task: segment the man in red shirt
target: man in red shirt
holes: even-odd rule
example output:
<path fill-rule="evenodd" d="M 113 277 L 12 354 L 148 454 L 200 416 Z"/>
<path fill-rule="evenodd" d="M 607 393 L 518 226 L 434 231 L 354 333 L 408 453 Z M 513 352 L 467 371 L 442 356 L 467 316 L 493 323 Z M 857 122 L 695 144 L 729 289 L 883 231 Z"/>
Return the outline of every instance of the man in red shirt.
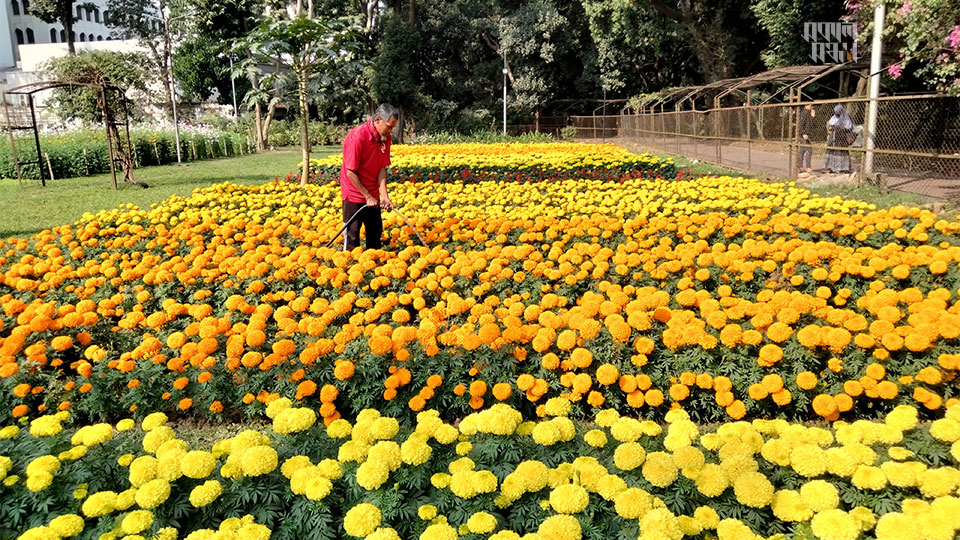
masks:
<path fill-rule="evenodd" d="M 391 134 L 398 121 L 399 113 L 391 104 L 380 104 L 371 119 L 352 129 L 343 140 L 343 163 L 339 176 L 343 206 L 343 218 L 344 224 L 359 211 L 359 215 L 344 232 L 344 250 L 351 250 L 359 245 L 361 224 L 365 229 L 367 249 L 378 249 L 382 247 L 382 221 L 381 210 L 392 210 L 393 206 L 386 189 L 386 171 L 390 164 Z"/>

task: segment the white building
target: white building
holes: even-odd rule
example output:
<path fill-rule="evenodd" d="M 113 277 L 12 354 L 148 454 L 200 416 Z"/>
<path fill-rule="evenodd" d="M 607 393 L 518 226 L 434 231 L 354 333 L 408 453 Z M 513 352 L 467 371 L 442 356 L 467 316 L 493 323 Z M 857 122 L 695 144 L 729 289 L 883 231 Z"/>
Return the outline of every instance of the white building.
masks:
<path fill-rule="evenodd" d="M 49 24 L 30 14 L 30 0 L 0 0 L 0 65 L 0 69 L 18 68 L 22 59 L 19 45 L 59 43 L 66 43 L 67 39 L 62 23 Z M 88 0 L 94 7 L 86 9 L 79 5 L 75 7 L 78 20 L 73 24 L 74 43 L 100 42 L 111 40 L 111 30 L 106 23 L 110 18 L 106 0 Z"/>

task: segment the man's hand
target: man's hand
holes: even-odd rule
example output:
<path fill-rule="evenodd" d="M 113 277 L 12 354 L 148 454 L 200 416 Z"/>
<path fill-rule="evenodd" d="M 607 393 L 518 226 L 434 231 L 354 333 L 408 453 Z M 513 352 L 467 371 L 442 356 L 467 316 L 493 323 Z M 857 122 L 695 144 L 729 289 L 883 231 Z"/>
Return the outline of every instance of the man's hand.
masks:
<path fill-rule="evenodd" d="M 394 205 L 391 203 L 393 202 L 388 199 L 390 198 L 385 198 L 381 200 L 379 204 L 380 208 L 384 210 L 391 211 L 394 209 Z"/>
<path fill-rule="evenodd" d="M 804 141 L 808 141 L 809 140 L 809 136 L 807 134 L 803 134 L 802 137 Z"/>
<path fill-rule="evenodd" d="M 376 199 L 370 194 L 369 193 L 365 195 L 365 197 L 366 205 L 370 207 L 375 207 L 381 204 Z"/>

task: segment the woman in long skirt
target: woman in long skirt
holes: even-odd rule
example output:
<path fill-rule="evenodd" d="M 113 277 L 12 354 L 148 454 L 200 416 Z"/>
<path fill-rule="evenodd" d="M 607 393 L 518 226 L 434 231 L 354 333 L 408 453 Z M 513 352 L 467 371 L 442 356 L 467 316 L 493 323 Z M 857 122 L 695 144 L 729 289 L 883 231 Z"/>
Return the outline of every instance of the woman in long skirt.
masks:
<path fill-rule="evenodd" d="M 828 145 L 829 149 L 825 153 L 825 168 L 832 173 L 851 173 L 851 164 L 850 153 L 846 149 L 852 143 L 853 122 L 843 105 L 837 104 L 834 108 L 834 113 L 828 122 Z"/>

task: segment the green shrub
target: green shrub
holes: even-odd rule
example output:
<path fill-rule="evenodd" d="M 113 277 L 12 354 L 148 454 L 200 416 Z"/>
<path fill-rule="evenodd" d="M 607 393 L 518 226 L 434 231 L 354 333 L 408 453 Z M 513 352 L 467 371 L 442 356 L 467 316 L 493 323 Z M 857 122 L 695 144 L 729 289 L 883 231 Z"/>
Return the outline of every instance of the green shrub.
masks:
<path fill-rule="evenodd" d="M 562 128 L 560 132 L 560 136 L 562 140 L 567 141 L 572 141 L 576 136 L 577 132 L 577 128 L 574 126 L 567 126 Z"/>
<path fill-rule="evenodd" d="M 49 177 L 47 157 L 55 178 L 81 177 L 109 172 L 110 164 L 105 132 L 92 130 L 82 130 L 66 134 L 48 135 L 41 136 L 41 150 L 45 155 L 42 161 L 42 171 L 45 178 Z M 186 161 L 198 160 L 237 155 L 253 151 L 252 142 L 240 134 L 214 131 L 181 131 L 180 136 L 181 160 Z M 132 130 L 130 136 L 136 166 L 149 166 L 176 162 L 176 151 L 175 134 L 170 131 Z M 40 179 L 40 171 L 36 163 L 36 149 L 33 137 L 23 136 L 16 139 L 16 149 L 21 168 L 21 177 L 27 179 Z M 1 145 L 0 150 L 0 177 L 13 179 L 17 176 L 10 145 Z"/>
<path fill-rule="evenodd" d="M 504 134 L 496 131 L 474 131 L 468 134 L 444 132 L 414 135 L 410 144 L 446 144 L 469 143 L 503 143 L 516 142 L 525 143 L 554 142 L 553 137 L 549 134 L 532 132 L 519 135 Z"/>

